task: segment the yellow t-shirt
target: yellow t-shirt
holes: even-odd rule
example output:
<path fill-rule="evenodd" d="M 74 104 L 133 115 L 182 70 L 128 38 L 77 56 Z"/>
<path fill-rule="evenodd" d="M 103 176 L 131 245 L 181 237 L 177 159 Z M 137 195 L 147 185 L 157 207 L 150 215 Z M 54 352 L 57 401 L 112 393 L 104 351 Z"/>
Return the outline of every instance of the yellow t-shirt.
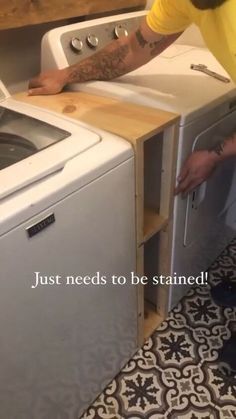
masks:
<path fill-rule="evenodd" d="M 210 50 L 236 83 L 236 0 L 228 0 L 219 7 L 213 10 L 200 10 L 193 6 L 190 0 L 156 0 L 147 16 L 147 24 L 152 30 L 161 34 L 170 34 L 184 31 L 191 23 L 195 23 L 199 28 L 207 46 Z"/>

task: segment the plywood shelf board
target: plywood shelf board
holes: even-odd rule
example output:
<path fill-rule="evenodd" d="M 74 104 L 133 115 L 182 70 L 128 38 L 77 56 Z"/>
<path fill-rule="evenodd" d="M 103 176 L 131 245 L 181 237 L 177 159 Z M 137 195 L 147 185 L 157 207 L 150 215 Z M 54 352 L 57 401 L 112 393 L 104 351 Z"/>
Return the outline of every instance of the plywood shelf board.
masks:
<path fill-rule="evenodd" d="M 131 142 L 135 148 L 138 142 L 144 141 L 162 130 L 179 119 L 178 115 L 168 112 L 120 101 L 115 99 L 108 98 L 92 95 L 82 92 L 64 92 L 58 95 L 40 96 L 28 96 L 26 92 L 14 95 L 15 99 L 54 111 L 75 119 L 92 125 L 98 128 L 103 129 L 124 138 Z"/>
<path fill-rule="evenodd" d="M 173 212 L 174 199 L 173 199 L 176 180 L 177 153 L 178 141 L 177 142 L 178 135 L 178 128 L 177 124 L 173 124 L 165 130 L 164 136 L 162 158 L 163 163 L 162 168 L 161 190 L 160 209 L 160 213 L 164 215 L 168 219 Z M 165 162 L 169 162 L 169 164 L 165 164 Z M 175 141 L 172 140 L 175 139 Z"/>
<path fill-rule="evenodd" d="M 148 208 L 144 208 L 144 220 L 143 239 L 143 243 L 144 243 L 148 240 L 155 234 L 159 232 L 164 228 L 166 227 L 168 223 L 168 219 L 165 218 L 159 214 L 153 209 Z"/>
<path fill-rule="evenodd" d="M 42 23 L 55 21 L 75 17 L 87 16 L 120 10 L 140 7 L 144 8 L 146 4 L 146 0 L 75 0 L 59 0 L 12 0 L 8 2 L 4 0 L 0 0 L 0 29 L 6 29 L 32 25 Z"/>
<path fill-rule="evenodd" d="M 140 348 L 143 344 L 144 340 L 144 287 L 142 284 L 138 285 L 137 301 L 138 309 L 138 344 Z M 141 247 L 137 247 L 136 252 L 136 268 L 137 274 L 139 277 L 143 276 L 144 262 L 144 250 L 143 246 Z"/>

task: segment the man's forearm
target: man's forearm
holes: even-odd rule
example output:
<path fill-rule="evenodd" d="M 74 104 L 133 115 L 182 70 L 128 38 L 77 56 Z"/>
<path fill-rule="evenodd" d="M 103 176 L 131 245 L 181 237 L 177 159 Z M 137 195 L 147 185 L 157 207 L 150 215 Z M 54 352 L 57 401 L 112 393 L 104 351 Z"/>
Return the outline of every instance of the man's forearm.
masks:
<path fill-rule="evenodd" d="M 159 39 L 154 41 L 148 41 L 142 31 L 140 27 L 136 32 L 130 35 L 129 37 L 114 41 L 109 44 L 104 48 L 90 57 L 76 64 L 65 69 L 67 72 L 68 83 L 83 82 L 93 80 L 100 80 L 107 81 L 121 76 L 145 64 L 155 56 L 159 54 L 177 38 L 180 34 L 174 34 L 167 37 L 159 35 Z"/>
<path fill-rule="evenodd" d="M 147 26 L 145 19 L 138 29 L 127 37 L 122 38 L 111 42 L 107 46 L 91 56 L 74 65 L 65 68 L 60 70 L 50 70 L 42 73 L 29 81 L 29 95 L 46 94 L 56 94 L 62 91 L 65 85 L 72 83 L 79 83 L 94 80 L 110 80 L 121 76 L 145 64 L 154 57 L 159 54 L 173 42 L 180 34 L 167 35 L 165 36 L 155 33 Z"/>
<path fill-rule="evenodd" d="M 194 151 L 186 160 L 181 168 L 178 178 L 178 184 L 175 189 L 175 195 L 180 193 L 184 196 L 193 190 L 203 182 L 209 178 L 212 174 L 219 163 L 224 160 L 230 157 L 236 157 L 236 133 L 233 133 L 231 136 L 227 137 L 220 143 L 214 147 L 210 150 L 202 150 Z"/>
<path fill-rule="evenodd" d="M 233 133 L 233 134 L 227 137 L 220 143 L 213 148 L 210 152 L 214 154 L 218 162 L 222 161 L 229 157 L 234 156 L 236 157 L 236 132 Z"/>
<path fill-rule="evenodd" d="M 67 83 L 81 82 L 85 82 L 91 80 L 110 80 L 120 76 L 132 70 L 135 66 L 132 57 L 132 52 L 129 43 L 118 40 L 110 44 L 102 50 L 88 58 L 79 63 L 74 65 L 67 68 L 68 79 Z"/>

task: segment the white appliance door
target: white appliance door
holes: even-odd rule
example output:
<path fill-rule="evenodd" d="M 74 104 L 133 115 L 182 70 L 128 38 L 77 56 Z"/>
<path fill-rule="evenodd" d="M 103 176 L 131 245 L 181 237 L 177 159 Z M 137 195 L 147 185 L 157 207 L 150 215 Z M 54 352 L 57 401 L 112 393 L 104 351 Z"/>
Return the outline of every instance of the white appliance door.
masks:
<path fill-rule="evenodd" d="M 15 228 L 0 238 L 0 407 L 0 419 L 26 418 L 39 419 L 65 418 L 72 419 L 78 418 L 132 355 L 137 347 L 137 303 L 136 288 L 129 285 L 111 285 L 111 275 L 120 275 L 130 278 L 130 272 L 135 270 L 134 168 L 132 158 L 98 179 L 57 203 L 40 214 Z M 94 285 L 66 285 L 66 276 L 83 277 L 87 275 L 94 280 Z M 36 285 L 36 272 L 40 272 L 41 284 L 33 289 L 31 285 Z M 95 285 L 101 281 L 101 276 L 105 276 L 107 285 Z"/>
<path fill-rule="evenodd" d="M 217 225 L 217 220 L 222 220 L 231 228 L 236 229 L 236 211 L 234 217 L 229 219 L 229 210 L 232 214 L 232 206 L 235 207 L 236 203 L 236 158 L 230 158 L 219 165 L 211 177 L 201 185 L 188 195 L 184 240 L 184 245 L 189 246 L 204 236 L 208 232 Z M 213 125 L 196 137 L 192 150 L 210 149 L 236 130 L 236 110 Z"/>

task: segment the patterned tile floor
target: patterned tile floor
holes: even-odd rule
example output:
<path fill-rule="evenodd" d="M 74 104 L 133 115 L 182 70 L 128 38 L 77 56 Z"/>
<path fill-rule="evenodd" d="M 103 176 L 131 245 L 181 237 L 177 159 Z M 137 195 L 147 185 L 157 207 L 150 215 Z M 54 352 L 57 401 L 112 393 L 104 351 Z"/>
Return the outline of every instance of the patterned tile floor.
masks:
<path fill-rule="evenodd" d="M 227 276 L 236 276 L 236 238 L 229 247 L 225 250 L 211 267 L 209 271 L 209 285 L 192 289 L 172 311 L 170 315 L 131 360 L 82 417 L 82 419 L 229 419 L 236 418 L 236 378 L 229 375 L 219 367 L 217 360 L 219 350 L 225 341 L 230 337 L 232 329 L 236 324 L 236 309 L 223 309 L 215 305 L 211 299 L 209 291 L 212 284 L 216 284 L 220 278 Z"/>

